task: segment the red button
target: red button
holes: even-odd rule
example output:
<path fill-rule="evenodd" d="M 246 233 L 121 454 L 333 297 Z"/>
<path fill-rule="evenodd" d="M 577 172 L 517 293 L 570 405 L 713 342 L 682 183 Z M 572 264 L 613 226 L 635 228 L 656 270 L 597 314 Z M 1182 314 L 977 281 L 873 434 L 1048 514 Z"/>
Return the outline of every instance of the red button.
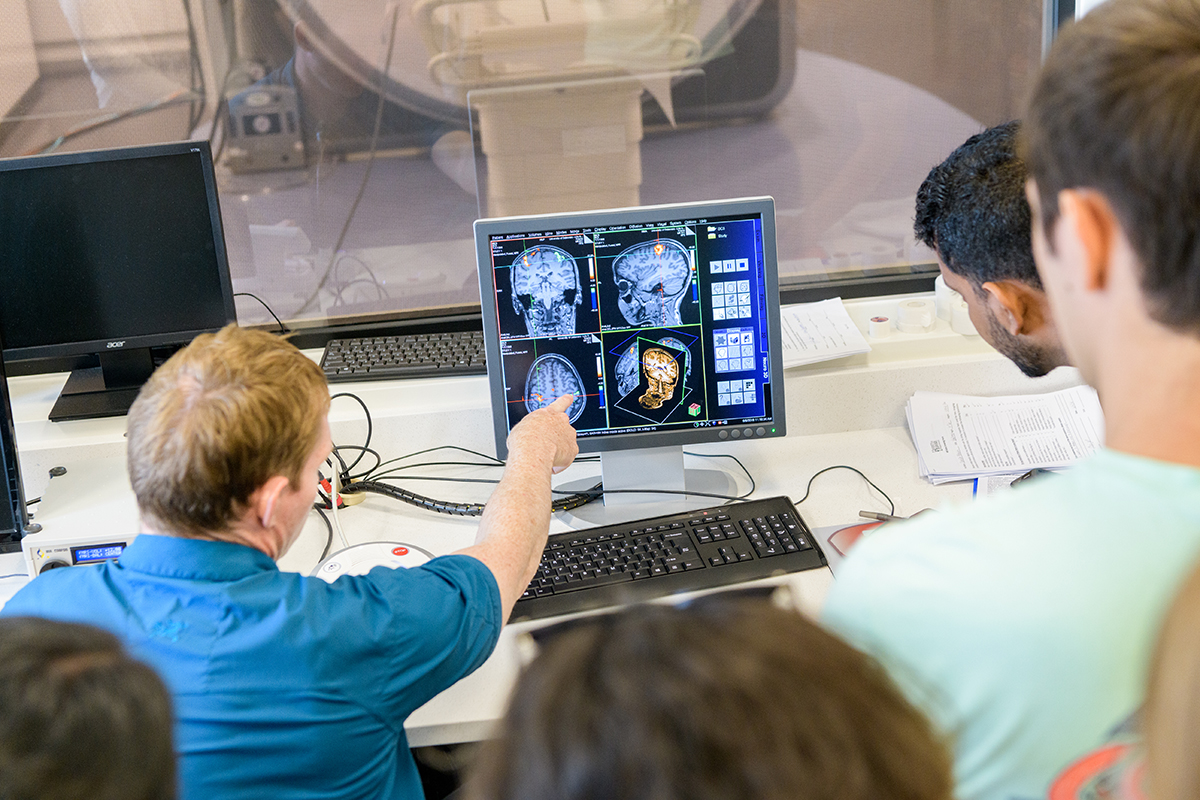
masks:
<path fill-rule="evenodd" d="M 409 551 L 407 547 L 399 546 L 393 549 L 393 554 L 397 556 L 402 556 L 407 555 Z"/>

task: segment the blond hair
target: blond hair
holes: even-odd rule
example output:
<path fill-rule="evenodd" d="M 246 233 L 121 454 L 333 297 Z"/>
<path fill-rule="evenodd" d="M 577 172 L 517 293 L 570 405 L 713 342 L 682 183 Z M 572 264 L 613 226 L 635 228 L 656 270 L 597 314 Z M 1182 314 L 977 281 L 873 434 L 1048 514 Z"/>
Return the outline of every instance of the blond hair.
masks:
<path fill-rule="evenodd" d="M 271 334 L 230 325 L 215 334 L 203 334 L 160 366 L 141 390 L 128 416 L 128 473 L 143 519 L 160 531 L 189 536 L 225 531 L 244 510 L 252 494 L 274 475 L 284 475 L 297 486 L 329 406 L 328 388 L 321 369 L 292 345 Z"/>

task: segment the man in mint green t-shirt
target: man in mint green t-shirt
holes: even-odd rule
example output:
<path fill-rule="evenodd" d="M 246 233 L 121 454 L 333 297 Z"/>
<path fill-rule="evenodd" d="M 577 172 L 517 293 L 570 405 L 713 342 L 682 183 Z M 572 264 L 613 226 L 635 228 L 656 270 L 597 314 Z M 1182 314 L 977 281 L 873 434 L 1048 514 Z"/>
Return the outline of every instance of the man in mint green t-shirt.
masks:
<path fill-rule="evenodd" d="M 1041 478 L 997 500 L 885 528 L 853 550 L 828 597 L 824 621 L 881 659 L 909 694 L 938 722 L 954 744 L 959 798 L 974 800 L 1044 797 L 1050 781 L 1073 757 L 1097 745 L 1140 704 L 1151 645 L 1171 595 L 1200 553 L 1200 94 L 1200 4 L 1193 0 L 1110 0 L 1062 33 L 1044 64 L 1024 124 L 1035 259 L 1068 355 L 1099 393 L 1105 409 L 1107 448 L 1064 475 Z"/>

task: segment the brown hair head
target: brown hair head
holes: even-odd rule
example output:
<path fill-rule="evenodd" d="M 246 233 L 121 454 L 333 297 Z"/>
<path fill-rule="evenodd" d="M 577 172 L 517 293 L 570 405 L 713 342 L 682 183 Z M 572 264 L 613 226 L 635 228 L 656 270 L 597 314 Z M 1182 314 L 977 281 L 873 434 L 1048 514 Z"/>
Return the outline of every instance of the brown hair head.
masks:
<path fill-rule="evenodd" d="M 142 516 L 160 531 L 193 536 L 226 530 L 244 509 L 251 495 L 273 475 L 284 475 L 295 485 L 316 442 L 321 418 L 328 413 L 329 397 L 326 381 L 319 367 L 289 343 L 273 335 L 230 325 L 215 334 L 201 335 L 156 370 L 139 394 L 128 417 L 128 471 Z"/>
<path fill-rule="evenodd" d="M 555 636 L 519 679 L 497 739 L 484 746 L 476 772 L 467 782 L 471 800 L 777 800 L 950 800 L 952 788 L 949 754 L 936 739 L 927 720 L 906 702 L 878 664 L 801 616 L 763 601 L 705 600 L 682 609 L 659 606 L 635 607 Z"/>
<path fill-rule="evenodd" d="M 30 617 L 0 618 L 0 797 L 12 800 L 170 800 L 176 796 L 171 701 L 164 683 L 150 667 L 129 657 L 113 634 L 89 626 Z"/>
<path fill-rule="evenodd" d="M 1039 190 L 1042 222 L 1048 233 L 1057 219 L 1059 191 L 1086 187 L 1101 192 L 1112 206 L 1140 261 L 1141 286 L 1149 314 L 1159 323 L 1180 331 L 1200 334 L 1200 4 L 1194 0 L 1108 0 L 1065 29 L 1052 48 L 1035 87 L 1023 129 L 1026 165 Z"/>

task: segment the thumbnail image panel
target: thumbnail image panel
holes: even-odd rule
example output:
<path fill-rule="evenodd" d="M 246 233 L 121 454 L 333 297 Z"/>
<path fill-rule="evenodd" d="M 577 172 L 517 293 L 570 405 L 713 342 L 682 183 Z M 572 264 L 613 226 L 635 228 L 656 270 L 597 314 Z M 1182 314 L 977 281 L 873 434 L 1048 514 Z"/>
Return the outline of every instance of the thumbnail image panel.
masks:
<path fill-rule="evenodd" d="M 522 241 L 492 243 L 492 256 L 501 338 L 567 336 L 599 331 L 599 314 L 592 287 L 591 264 L 592 252 L 590 245 L 571 238 L 555 238 L 553 243 Z"/>
<path fill-rule="evenodd" d="M 672 233 L 680 233 L 681 239 L 666 235 L 664 231 L 615 232 L 597 236 L 597 257 L 601 312 L 605 330 L 636 327 L 663 327 L 699 323 L 700 315 L 692 247 L 695 235 L 684 236 L 682 231 L 668 229 Z"/>
<path fill-rule="evenodd" d="M 510 427 L 532 411 L 550 404 L 564 394 L 574 394 L 576 398 L 566 412 L 571 423 L 580 430 L 604 427 L 605 416 L 600 393 L 601 344 L 597 336 L 588 336 L 546 340 L 514 340 L 503 343 L 502 348 L 508 416 Z"/>
<path fill-rule="evenodd" d="M 702 339 L 687 329 L 662 328 L 639 331 L 604 334 L 604 358 L 610 427 L 622 427 L 698 421 L 708 418 L 701 382 Z"/>

